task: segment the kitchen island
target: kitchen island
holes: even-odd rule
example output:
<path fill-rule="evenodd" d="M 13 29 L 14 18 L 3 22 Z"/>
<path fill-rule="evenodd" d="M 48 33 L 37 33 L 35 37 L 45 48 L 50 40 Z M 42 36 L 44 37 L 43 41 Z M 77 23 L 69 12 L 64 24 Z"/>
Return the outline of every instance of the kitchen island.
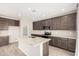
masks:
<path fill-rule="evenodd" d="M 48 47 L 50 39 L 43 38 L 39 37 L 21 37 L 23 38 L 18 38 L 19 42 L 19 49 L 24 52 L 27 56 L 48 56 L 49 54 L 49 45 Z"/>

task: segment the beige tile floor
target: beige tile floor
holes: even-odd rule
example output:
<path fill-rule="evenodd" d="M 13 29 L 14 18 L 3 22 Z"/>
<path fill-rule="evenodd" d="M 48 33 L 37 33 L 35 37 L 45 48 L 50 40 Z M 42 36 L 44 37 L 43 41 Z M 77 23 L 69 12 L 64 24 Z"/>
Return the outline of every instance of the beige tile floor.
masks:
<path fill-rule="evenodd" d="M 25 55 L 19 48 L 18 50 L 18 46 L 17 43 L 12 43 L 14 44 L 10 44 L 5 46 L 0 47 L 0 56 L 25 56 Z"/>
<path fill-rule="evenodd" d="M 75 54 L 75 53 L 67 51 L 68 50 L 61 49 L 56 47 L 50 46 L 49 47 L 49 56 L 74 56 Z"/>
<path fill-rule="evenodd" d="M 22 51 L 18 49 L 18 43 L 12 43 L 14 44 L 10 44 L 5 46 L 0 47 L 0 56 L 25 56 L 25 55 Z M 75 54 L 73 53 L 68 51 L 58 48 L 51 46 L 49 46 L 49 56 L 73 56 Z"/>

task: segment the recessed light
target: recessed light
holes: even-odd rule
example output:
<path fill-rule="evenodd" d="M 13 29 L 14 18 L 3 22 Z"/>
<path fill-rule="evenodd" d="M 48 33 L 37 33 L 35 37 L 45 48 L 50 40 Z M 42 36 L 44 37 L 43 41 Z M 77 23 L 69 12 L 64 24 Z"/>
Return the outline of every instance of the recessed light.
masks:
<path fill-rule="evenodd" d="M 33 10 L 30 8 L 28 8 L 28 10 Z"/>
<path fill-rule="evenodd" d="M 60 9 L 63 11 L 64 11 L 64 9 Z"/>
<path fill-rule="evenodd" d="M 31 8 L 29 8 L 27 9 L 33 12 L 36 12 L 36 10 Z"/>

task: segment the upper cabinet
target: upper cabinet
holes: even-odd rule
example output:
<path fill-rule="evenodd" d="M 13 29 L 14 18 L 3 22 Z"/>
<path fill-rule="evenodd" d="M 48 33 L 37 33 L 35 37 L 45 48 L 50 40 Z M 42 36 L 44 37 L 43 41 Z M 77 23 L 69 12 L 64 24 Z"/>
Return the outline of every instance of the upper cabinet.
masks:
<path fill-rule="evenodd" d="M 60 26 L 62 30 L 76 30 L 76 13 L 72 13 L 74 14 L 70 14 L 63 16 L 61 16 L 61 25 Z"/>
<path fill-rule="evenodd" d="M 17 20 L 13 20 L 9 19 L 8 21 L 8 25 L 11 26 L 19 26 L 19 23 L 21 23 Z"/>
<path fill-rule="evenodd" d="M 51 23 L 50 30 L 61 30 L 60 25 L 62 24 L 60 23 L 61 21 L 60 17 L 56 17 L 52 19 L 51 20 L 50 25 Z"/>
<path fill-rule="evenodd" d="M 46 29 L 45 26 L 48 27 L 49 30 L 76 30 L 76 13 L 71 13 L 73 14 L 69 14 L 62 16 L 56 17 L 44 20 L 35 22 L 33 22 L 33 30 L 45 30 Z"/>
<path fill-rule="evenodd" d="M 7 20 L 5 21 L 2 19 L 0 19 L 0 30 L 8 30 L 8 21 Z"/>
<path fill-rule="evenodd" d="M 8 30 L 8 26 L 19 26 L 20 21 L 16 20 L 9 19 L 0 17 L 0 30 Z"/>

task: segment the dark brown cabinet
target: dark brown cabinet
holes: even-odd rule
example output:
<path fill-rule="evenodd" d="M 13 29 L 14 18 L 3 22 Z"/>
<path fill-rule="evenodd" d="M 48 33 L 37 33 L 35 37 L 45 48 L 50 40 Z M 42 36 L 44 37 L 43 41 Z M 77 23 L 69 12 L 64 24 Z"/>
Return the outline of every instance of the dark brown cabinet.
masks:
<path fill-rule="evenodd" d="M 37 22 L 33 22 L 33 30 L 37 30 L 38 29 L 37 26 Z"/>
<path fill-rule="evenodd" d="M 0 46 L 7 45 L 9 44 L 9 36 L 3 36 L 5 37 L 0 37 Z"/>
<path fill-rule="evenodd" d="M 74 39 L 68 39 L 68 50 L 73 51 L 74 53 L 76 46 L 76 40 Z"/>
<path fill-rule="evenodd" d="M 42 28 L 42 22 L 40 21 L 36 22 L 34 22 L 33 25 L 33 29 L 36 30 L 41 30 Z"/>
<path fill-rule="evenodd" d="M 21 23 L 17 20 L 8 20 L 8 25 L 11 26 L 19 26 L 20 24 Z"/>
<path fill-rule="evenodd" d="M 58 46 L 58 38 L 53 37 L 52 40 L 53 40 L 53 44 L 54 46 Z"/>
<path fill-rule="evenodd" d="M 14 24 L 15 22 L 15 26 L 20 26 L 20 22 L 17 20 L 15 20 Z"/>
<path fill-rule="evenodd" d="M 49 41 L 49 45 L 54 46 L 65 49 L 70 51 L 75 52 L 76 40 L 77 39 L 71 39 L 58 37 L 51 37 L 51 40 Z"/>
<path fill-rule="evenodd" d="M 42 21 L 33 22 L 33 30 L 43 30 L 43 26 L 45 26 L 45 21 L 44 20 Z"/>
<path fill-rule="evenodd" d="M 64 38 L 61 38 L 61 43 L 60 47 L 64 49 L 67 49 L 67 44 L 68 42 L 66 38 L 62 39 Z"/>
<path fill-rule="evenodd" d="M 60 37 L 58 40 L 58 47 L 62 48 L 62 39 Z"/>
<path fill-rule="evenodd" d="M 56 18 L 52 18 L 54 19 L 50 21 L 52 21 L 51 24 L 51 28 L 52 26 L 51 31 L 52 29 L 55 30 L 61 30 L 61 25 L 60 27 L 61 23 L 60 24 L 61 20 L 60 17 L 54 17 Z"/>
<path fill-rule="evenodd" d="M 14 26 L 15 25 L 14 20 L 8 20 L 8 25 L 10 26 Z"/>
<path fill-rule="evenodd" d="M 61 25 L 60 26 L 62 30 L 66 30 L 64 29 L 71 30 L 76 30 L 76 13 L 72 14 L 70 14 L 63 16 L 61 16 Z"/>
<path fill-rule="evenodd" d="M 44 30 L 43 27 L 44 26 L 49 26 L 50 27 L 49 30 L 76 30 L 76 13 L 71 13 L 73 14 L 69 14 L 62 16 L 56 17 L 44 20 L 35 22 L 33 22 L 33 29 L 36 30 Z"/>
<path fill-rule="evenodd" d="M 67 49 L 67 39 L 63 38 L 65 39 L 57 37 L 53 37 L 52 37 L 50 42 L 49 40 L 49 44 L 54 46 L 62 48 Z"/>
<path fill-rule="evenodd" d="M 6 19 L 5 21 L 2 19 L 0 19 L 0 30 L 8 30 L 8 21 Z"/>
<path fill-rule="evenodd" d="M 8 30 L 8 26 L 19 26 L 20 22 L 19 20 L 16 20 L 4 18 L 0 17 L 0 30 Z"/>

